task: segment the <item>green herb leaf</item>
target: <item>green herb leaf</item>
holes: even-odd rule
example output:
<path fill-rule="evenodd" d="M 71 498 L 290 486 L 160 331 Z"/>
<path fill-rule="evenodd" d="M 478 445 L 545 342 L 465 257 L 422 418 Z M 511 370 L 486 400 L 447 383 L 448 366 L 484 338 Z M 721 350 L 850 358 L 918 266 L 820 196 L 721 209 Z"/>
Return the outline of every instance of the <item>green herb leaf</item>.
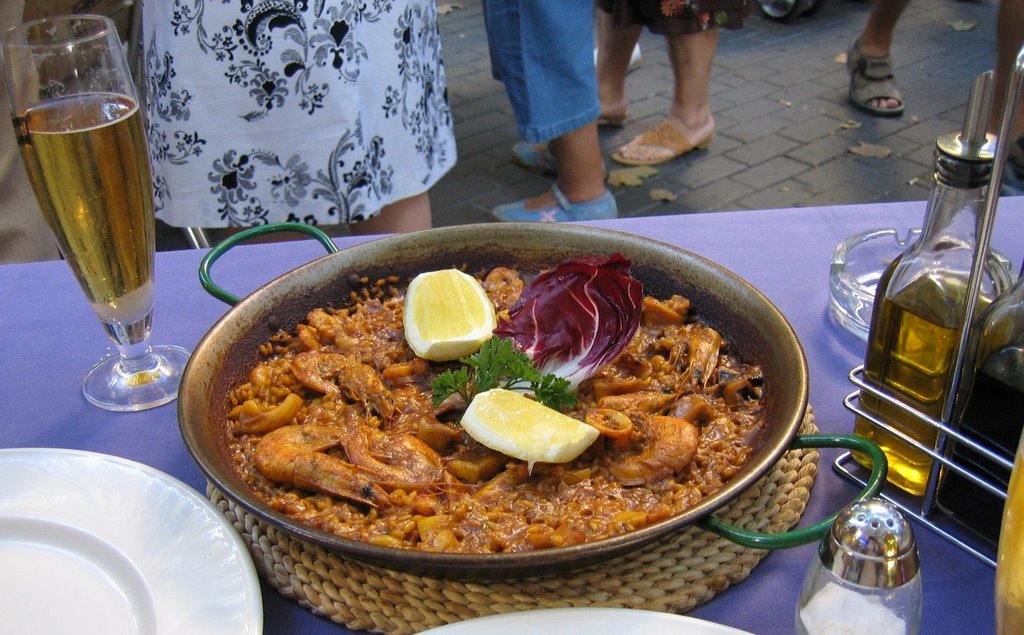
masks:
<path fill-rule="evenodd" d="M 456 393 L 460 394 L 468 403 L 469 399 L 468 389 L 469 383 L 469 370 L 465 367 L 453 370 L 449 370 L 444 372 L 433 381 L 432 386 L 434 397 L 433 402 L 436 407 L 449 396 Z"/>
<path fill-rule="evenodd" d="M 467 405 L 477 393 L 500 387 L 511 390 L 531 390 L 539 402 L 558 410 L 563 410 L 574 406 L 578 397 L 571 389 L 569 381 L 552 374 L 541 375 L 527 355 L 518 349 L 510 339 L 492 337 L 484 343 L 478 352 L 459 360 L 466 365 L 443 373 L 432 382 L 434 405 L 438 405 L 453 394 L 461 394 Z"/>
<path fill-rule="evenodd" d="M 538 401 L 556 410 L 563 410 L 573 407 L 577 400 L 576 394 L 571 390 L 569 380 L 557 376 L 553 374 L 548 374 L 543 376 L 539 382 L 532 385 Z"/>

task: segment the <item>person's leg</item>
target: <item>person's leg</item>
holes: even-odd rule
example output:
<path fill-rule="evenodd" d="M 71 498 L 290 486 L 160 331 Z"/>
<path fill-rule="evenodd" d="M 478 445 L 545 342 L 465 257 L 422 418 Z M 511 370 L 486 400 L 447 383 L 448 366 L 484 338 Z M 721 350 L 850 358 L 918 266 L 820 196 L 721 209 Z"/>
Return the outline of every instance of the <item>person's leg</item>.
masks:
<path fill-rule="evenodd" d="M 492 213 L 501 220 L 541 220 L 542 215 L 581 220 L 591 214 L 614 215 L 614 202 L 604 185 L 604 172 L 596 124 L 599 111 L 593 57 L 592 0 L 561 0 L 557 2 L 534 2 L 530 0 L 484 0 L 485 20 L 494 76 L 505 84 L 521 137 L 530 143 L 549 142 L 559 170 L 555 189 L 525 200 L 495 208 Z M 595 208 L 566 209 L 577 204 L 593 204 Z"/>
<path fill-rule="evenodd" d="M 882 57 L 890 54 L 896 24 L 911 0 L 874 0 L 867 20 L 862 31 L 860 39 L 861 53 L 867 57 Z"/>
<path fill-rule="evenodd" d="M 627 113 L 628 102 L 625 93 L 625 79 L 629 70 L 630 58 L 642 32 L 642 25 L 633 25 L 618 29 L 614 27 L 612 14 L 597 9 L 596 14 L 598 42 L 596 67 L 598 87 L 602 115 L 608 118 L 623 118 Z"/>
<path fill-rule="evenodd" d="M 628 112 L 628 104 L 625 94 L 625 78 L 634 63 L 634 58 L 639 54 L 638 41 L 642 28 L 638 26 L 619 29 L 613 28 L 612 15 L 598 8 L 596 14 L 598 42 L 595 51 L 595 59 L 601 116 L 597 125 L 623 126 Z M 513 159 L 520 165 L 528 169 L 547 174 L 558 174 L 558 162 L 549 143 L 532 143 L 522 142 L 513 147 Z M 566 144 L 571 145 L 575 141 L 569 140 Z"/>
<path fill-rule="evenodd" d="M 1010 78 L 1024 39 L 1024 0 L 1002 0 L 997 12 L 995 33 L 997 52 L 994 87 L 994 103 L 989 132 L 997 133 L 1001 119 L 1001 106 L 1005 101 Z M 1023 109 L 1019 109 L 1014 126 L 1011 130 L 1013 139 L 1019 138 L 1024 132 L 1024 118 L 1021 114 Z"/>
<path fill-rule="evenodd" d="M 993 93 L 994 106 L 991 113 L 988 131 L 997 136 L 1001 128 L 1003 113 L 1003 105 L 1007 103 L 1007 93 L 1016 62 L 1024 39 L 1024 0 L 1002 0 L 998 8 L 995 31 L 997 52 Z M 1018 98 L 1008 141 L 1006 166 L 1001 175 L 1001 195 L 1006 196 L 1015 196 L 1024 194 L 1024 125 L 1024 103 Z"/>
<path fill-rule="evenodd" d="M 559 167 L 557 182 L 559 187 L 571 202 L 589 201 L 605 194 L 604 169 L 596 123 L 591 123 L 578 129 L 554 139 L 550 143 L 550 147 Z M 535 204 L 526 207 L 554 204 L 554 197 L 550 191 L 530 200 Z"/>
<path fill-rule="evenodd" d="M 599 141 L 596 121 L 551 140 L 548 146 L 558 168 L 556 182 L 558 188 L 570 203 L 583 203 L 593 201 L 600 198 L 606 194 L 604 167 Z M 526 199 L 517 204 L 527 211 L 535 211 L 555 208 L 560 204 L 553 189 Z"/>
<path fill-rule="evenodd" d="M 861 56 L 876 59 L 888 58 L 890 54 L 896 25 L 904 11 L 909 4 L 911 0 L 873 0 L 870 13 L 861 33 L 857 47 Z M 902 102 L 896 91 L 888 91 L 889 95 L 864 99 L 864 104 L 873 109 L 897 111 L 902 109 Z M 891 83 L 891 77 L 887 81 Z"/>
<path fill-rule="evenodd" d="M 714 121 L 709 110 L 709 92 L 713 61 L 718 42 L 718 29 L 714 28 L 693 34 L 666 36 L 674 80 L 673 102 L 666 121 L 672 129 L 661 133 L 658 128 L 638 136 L 620 149 L 615 158 L 623 162 L 654 163 L 669 160 L 694 147 L 705 147 L 714 131 Z M 678 144 L 665 145 L 664 139 L 666 132 L 671 135 L 673 130 L 681 136 Z"/>
<path fill-rule="evenodd" d="M 505 86 L 521 138 L 532 143 L 544 142 L 577 129 L 597 119 L 600 113 L 592 54 L 593 46 L 593 5 L 591 0 L 561 0 L 557 2 L 535 2 L 531 0 L 484 0 L 484 11 L 493 75 Z"/>
<path fill-rule="evenodd" d="M 429 229 L 432 225 L 430 198 L 427 192 L 406 198 L 384 206 L 378 215 L 358 223 L 354 223 L 349 226 L 352 234 L 360 235 L 388 233 L 401 233 Z"/>

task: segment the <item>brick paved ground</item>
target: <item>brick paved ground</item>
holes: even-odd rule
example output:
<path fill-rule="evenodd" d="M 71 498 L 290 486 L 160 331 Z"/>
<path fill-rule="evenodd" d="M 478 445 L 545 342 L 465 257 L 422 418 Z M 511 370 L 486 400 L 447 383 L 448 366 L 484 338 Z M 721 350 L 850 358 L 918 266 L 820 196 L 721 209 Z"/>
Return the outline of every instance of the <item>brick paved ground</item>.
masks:
<path fill-rule="evenodd" d="M 959 129 L 970 85 L 977 75 L 993 67 L 996 1 L 914 0 L 897 28 L 894 56 L 897 80 L 908 107 L 901 118 L 874 118 L 851 107 L 846 100 L 847 74 L 835 57 L 843 53 L 865 22 L 868 0 L 822 0 L 817 12 L 783 24 L 755 12 L 742 31 L 723 31 L 713 69 L 711 105 L 718 131 L 708 152 L 696 152 L 665 165 L 641 187 L 613 187 L 622 216 L 635 216 L 882 201 L 927 199 L 932 150 L 937 135 Z M 505 91 L 491 76 L 480 0 L 440 0 L 439 4 L 461 7 L 440 17 L 444 53 L 455 120 L 459 163 L 432 191 L 435 226 L 491 221 L 487 211 L 494 205 L 536 194 L 550 187 L 550 179 L 523 170 L 510 162 L 510 148 L 518 139 Z M 625 128 L 602 130 L 601 142 L 609 168 L 617 167 L 608 157 L 618 146 L 659 121 L 670 105 L 672 81 L 663 39 L 645 32 L 641 40 L 643 64 L 627 78 L 630 118 Z M 891 148 L 888 158 L 864 158 L 848 152 L 862 141 Z M 674 202 L 654 202 L 648 192 L 655 188 L 667 189 L 678 197 Z M 173 248 L 182 242 L 177 232 L 160 231 L 162 248 Z M 954 30 L 954 22 L 975 23 L 973 30 Z"/>
<path fill-rule="evenodd" d="M 894 51 L 897 80 L 908 105 L 904 116 L 894 119 L 875 118 L 848 106 L 846 69 L 836 61 L 862 27 L 869 6 L 867 0 L 824 0 L 815 14 L 786 23 L 774 22 L 756 11 L 742 31 L 723 31 L 713 71 L 711 104 L 718 128 L 712 147 L 659 167 L 659 173 L 640 187 L 613 187 L 622 216 L 635 216 L 878 201 L 927 199 L 927 182 L 935 136 L 959 128 L 972 79 L 994 65 L 993 31 L 996 5 L 993 1 L 914 0 L 898 26 Z M 456 124 L 459 163 L 432 192 L 436 226 L 490 221 L 487 211 L 491 206 L 538 193 L 549 187 L 550 179 L 524 171 L 511 163 L 509 149 L 518 139 L 503 87 L 491 78 L 480 0 L 460 0 L 464 8 L 441 17 L 444 51 Z M 625 128 L 602 130 L 601 142 L 609 169 L 617 167 L 608 157 L 618 146 L 659 121 L 669 107 L 673 86 L 663 38 L 646 33 L 642 37 L 643 64 L 627 78 L 630 118 Z M 861 141 L 888 147 L 894 154 L 884 159 L 859 157 L 847 151 Z M 655 202 L 648 194 L 653 187 L 667 189 L 679 197 L 673 202 Z M 957 21 L 976 23 L 972 30 L 956 31 L 948 24 Z"/>

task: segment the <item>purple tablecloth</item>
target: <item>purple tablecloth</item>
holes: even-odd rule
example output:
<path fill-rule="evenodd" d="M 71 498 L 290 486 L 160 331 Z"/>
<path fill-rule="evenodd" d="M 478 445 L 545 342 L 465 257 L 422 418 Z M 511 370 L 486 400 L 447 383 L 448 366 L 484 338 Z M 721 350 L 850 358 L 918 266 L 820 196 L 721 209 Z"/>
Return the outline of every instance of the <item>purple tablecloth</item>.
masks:
<path fill-rule="evenodd" d="M 114 414 L 89 406 L 80 393 L 80 378 L 111 347 L 64 262 L 0 266 L 0 330 L 6 339 L 0 351 L 0 403 L 5 411 L 0 422 L 0 447 L 60 447 L 95 451 L 133 459 L 169 473 L 202 492 L 206 482 L 181 441 L 174 403 L 142 413 Z M 853 416 L 843 405 L 843 399 L 853 388 L 846 378 L 850 369 L 861 362 L 864 344 L 837 328 L 828 316 L 827 277 L 831 252 L 836 243 L 855 232 L 882 227 L 908 228 L 921 224 L 924 203 L 903 203 L 634 218 L 593 223 L 671 243 L 702 255 L 737 273 L 765 293 L 791 322 L 803 344 L 810 369 L 810 398 L 819 428 L 827 432 L 851 432 Z M 960 632 L 993 633 L 993 569 L 920 526 L 915 526 L 922 563 L 925 633 L 947 632 L 952 623 Z M 770 553 L 745 580 L 689 614 L 759 634 L 790 633 L 800 583 L 816 548 L 812 545 Z M 158 253 L 153 341 L 192 347 L 228 308 L 202 291 L 196 273 L 203 253 L 198 250 Z M 253 245 L 233 250 L 214 266 L 216 280 L 241 296 L 277 275 L 324 253 L 316 241 Z M 345 629 L 307 611 L 264 584 L 265 633 L 336 633 Z M 828 466 L 835 453 L 825 450 L 804 523 L 825 517 L 855 497 L 858 488 L 835 475 Z M 1002 201 L 993 244 L 1019 264 L 1024 246 L 1024 198 Z M 338 239 L 341 247 L 357 243 L 357 239 Z"/>

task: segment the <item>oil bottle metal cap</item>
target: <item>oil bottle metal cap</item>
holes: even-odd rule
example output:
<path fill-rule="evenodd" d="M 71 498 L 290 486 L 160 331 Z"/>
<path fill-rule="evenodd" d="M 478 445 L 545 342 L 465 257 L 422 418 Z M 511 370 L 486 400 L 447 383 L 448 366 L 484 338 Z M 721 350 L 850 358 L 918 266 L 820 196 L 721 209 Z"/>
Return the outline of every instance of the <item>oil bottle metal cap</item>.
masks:
<path fill-rule="evenodd" d="M 880 498 L 871 498 L 854 503 L 839 513 L 819 549 L 819 556 L 824 567 L 842 580 L 865 587 L 886 589 L 898 587 L 913 579 L 919 569 L 919 559 L 916 543 L 911 526 L 895 505 Z"/>
<path fill-rule="evenodd" d="M 986 134 L 980 143 L 976 141 L 972 142 L 964 137 L 964 132 L 956 132 L 938 136 L 935 147 L 947 156 L 966 161 L 994 161 L 996 146 L 996 137 L 991 134 Z"/>
<path fill-rule="evenodd" d="M 949 157 L 965 161 L 991 161 L 995 158 L 996 136 L 986 133 L 992 106 L 992 86 L 994 82 L 992 70 L 977 77 L 972 87 L 965 110 L 961 131 L 939 136 L 936 141 L 936 149 Z"/>

